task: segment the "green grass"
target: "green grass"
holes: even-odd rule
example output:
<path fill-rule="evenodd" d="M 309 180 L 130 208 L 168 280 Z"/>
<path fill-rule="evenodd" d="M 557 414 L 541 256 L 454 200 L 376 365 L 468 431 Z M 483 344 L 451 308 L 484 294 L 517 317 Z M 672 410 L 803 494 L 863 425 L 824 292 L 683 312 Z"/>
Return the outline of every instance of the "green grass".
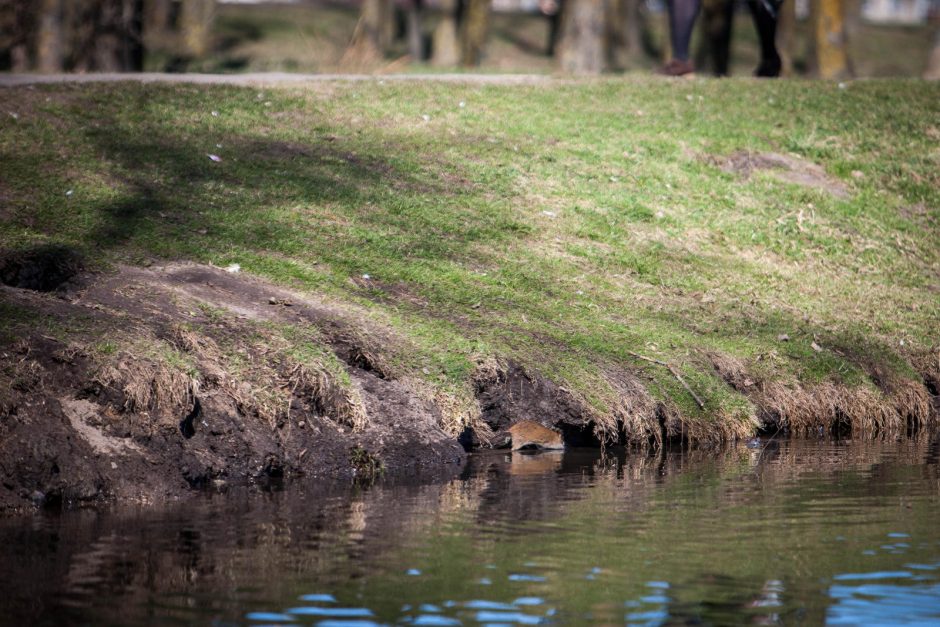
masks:
<path fill-rule="evenodd" d="M 522 87 L 373 82 L 258 91 L 228 87 L 109 85 L 21 88 L 0 91 L 0 110 L 19 113 L 0 119 L 0 193 L 6 200 L 0 235 L 6 249 L 49 243 L 78 247 L 99 264 L 187 258 L 223 266 L 237 261 L 249 273 L 363 308 L 366 317 L 395 329 L 415 349 L 392 357 L 400 368 L 418 372 L 443 389 L 467 385 L 478 358 L 493 356 L 519 361 L 566 385 L 602 412 L 618 402 L 609 372 L 640 372 L 654 397 L 671 399 L 688 416 L 744 416 L 750 405 L 715 375 L 702 356 L 713 352 L 737 357 L 770 378 L 867 386 L 871 368 L 913 379 L 910 356 L 937 346 L 940 268 L 940 85 L 906 81 L 834 83 L 723 81 L 678 82 L 633 79 Z M 717 167 L 715 159 L 743 150 L 788 153 L 820 165 L 850 191 L 846 197 L 781 181 L 762 171 L 746 179 Z M 637 360 L 632 352 L 672 362 L 706 402 L 703 413 L 666 369 Z"/>

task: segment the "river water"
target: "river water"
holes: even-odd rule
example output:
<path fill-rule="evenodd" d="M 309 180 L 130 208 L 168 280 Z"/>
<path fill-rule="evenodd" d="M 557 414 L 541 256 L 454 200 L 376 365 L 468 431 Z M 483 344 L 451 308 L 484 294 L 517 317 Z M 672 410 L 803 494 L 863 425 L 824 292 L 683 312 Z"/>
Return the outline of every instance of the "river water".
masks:
<path fill-rule="evenodd" d="M 818 624 L 940 624 L 940 441 L 881 442 L 782 441 L 751 449 L 742 445 L 722 451 L 668 452 L 653 456 L 578 450 L 555 454 L 486 453 L 474 456 L 461 476 L 422 485 L 381 482 L 371 486 L 298 486 L 265 492 L 232 490 L 173 505 L 48 514 L 0 522 L 0 623 L 22 625 L 140 625 L 147 624 L 371 626 L 377 624 L 429 625 Z"/>

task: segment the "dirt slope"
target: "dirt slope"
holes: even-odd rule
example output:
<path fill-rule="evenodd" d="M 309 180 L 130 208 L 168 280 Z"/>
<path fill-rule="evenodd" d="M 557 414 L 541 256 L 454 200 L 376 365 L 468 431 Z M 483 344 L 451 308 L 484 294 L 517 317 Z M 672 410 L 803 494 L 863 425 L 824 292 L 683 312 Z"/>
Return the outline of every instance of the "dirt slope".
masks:
<path fill-rule="evenodd" d="M 191 488 L 290 476 L 409 475 L 463 463 L 465 453 L 455 438 L 443 432 L 440 410 L 405 381 L 397 380 L 371 362 L 341 312 L 238 274 L 207 266 L 175 265 L 146 269 L 124 267 L 112 275 L 73 280 L 53 293 L 3 287 L 0 296 L 20 326 L 0 348 L 0 509 L 22 509 L 30 505 L 85 502 L 110 497 L 148 501 L 186 493 Z M 320 360 L 299 358 L 282 329 L 309 329 L 339 360 L 331 367 L 328 353 Z"/>

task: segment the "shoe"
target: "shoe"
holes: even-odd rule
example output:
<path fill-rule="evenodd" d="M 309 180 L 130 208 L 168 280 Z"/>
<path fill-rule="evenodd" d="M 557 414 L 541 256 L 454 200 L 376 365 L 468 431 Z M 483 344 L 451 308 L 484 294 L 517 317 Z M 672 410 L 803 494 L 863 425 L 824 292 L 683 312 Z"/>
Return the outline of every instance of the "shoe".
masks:
<path fill-rule="evenodd" d="M 695 72 L 694 67 L 690 61 L 686 60 L 673 59 L 668 63 L 657 70 L 657 73 L 661 75 L 673 77 L 685 77 L 689 78 L 694 77 Z"/>
<path fill-rule="evenodd" d="M 771 78 L 775 78 L 780 76 L 782 66 L 782 62 L 779 56 L 774 56 L 776 57 L 761 60 L 759 65 L 754 72 L 754 77 Z"/>

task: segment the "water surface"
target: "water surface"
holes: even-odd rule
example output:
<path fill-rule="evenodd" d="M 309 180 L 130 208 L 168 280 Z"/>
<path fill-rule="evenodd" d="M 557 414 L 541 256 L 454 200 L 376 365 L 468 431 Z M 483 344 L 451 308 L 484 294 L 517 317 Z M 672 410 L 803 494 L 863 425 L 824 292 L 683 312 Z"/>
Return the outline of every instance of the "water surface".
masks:
<path fill-rule="evenodd" d="M 379 624 L 436 625 L 623 624 L 940 624 L 940 442 L 906 440 L 899 442 L 828 442 L 786 441 L 752 449 L 741 446 L 721 452 L 669 452 L 653 456 L 585 451 L 532 455 L 493 453 L 474 456 L 462 477 L 427 485 L 299 487 L 265 493 L 232 491 L 168 507 L 83 511 L 0 522 L 1 622 L 12 624 L 156 624 L 369 626 Z"/>

